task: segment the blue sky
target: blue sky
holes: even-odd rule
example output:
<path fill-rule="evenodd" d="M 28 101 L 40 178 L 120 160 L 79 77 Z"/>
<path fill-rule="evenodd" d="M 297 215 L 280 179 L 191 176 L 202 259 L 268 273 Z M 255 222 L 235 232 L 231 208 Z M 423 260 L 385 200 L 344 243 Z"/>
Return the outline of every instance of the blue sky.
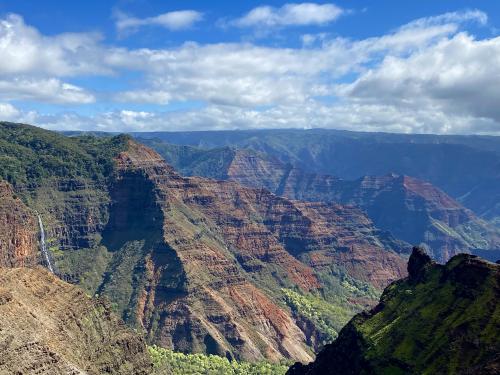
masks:
<path fill-rule="evenodd" d="M 500 4 L 494 1 L 360 1 L 314 2 L 253 1 L 235 2 L 125 0 L 121 1 L 1 1 L 0 6 L 0 52 L 4 57 L 0 64 L 0 119 L 30 123 L 52 129 L 72 129 L 126 131 L 191 130 L 252 128 L 317 127 L 357 130 L 417 133 L 500 134 L 500 41 L 498 35 Z"/>

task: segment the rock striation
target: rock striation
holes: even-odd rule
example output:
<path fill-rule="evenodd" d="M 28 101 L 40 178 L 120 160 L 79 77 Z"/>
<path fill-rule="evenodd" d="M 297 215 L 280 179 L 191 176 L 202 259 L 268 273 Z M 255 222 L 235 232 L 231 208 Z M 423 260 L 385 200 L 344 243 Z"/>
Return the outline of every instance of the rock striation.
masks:
<path fill-rule="evenodd" d="M 146 333 L 147 342 L 180 351 L 210 353 L 238 359 L 278 361 L 285 358 L 308 361 L 326 339 L 331 340 L 350 316 L 375 302 L 380 290 L 390 282 L 406 275 L 405 262 L 408 245 L 375 228 L 371 220 L 357 208 L 330 203 L 302 202 L 278 196 L 264 189 L 244 187 L 236 182 L 181 176 L 154 151 L 125 137 L 70 137 L 24 125 L 0 123 L 0 137 L 10 158 L 17 161 L 13 166 L 0 159 L 0 175 L 12 182 L 14 190 L 30 210 L 40 214 L 46 234 L 47 247 L 62 278 L 81 287 L 91 295 L 96 294 L 109 298 L 111 305 L 127 324 Z M 35 246 L 37 225 L 33 222 Z"/>
<path fill-rule="evenodd" d="M 36 219 L 33 214 L 29 209 L 20 199 L 16 197 L 10 184 L 0 179 L 0 267 L 30 267 L 36 265 L 38 261 L 38 253 L 37 224 Z"/>
<path fill-rule="evenodd" d="M 124 374 L 145 375 L 152 372 L 152 365 L 144 341 L 138 334 L 134 333 L 110 311 L 110 306 L 103 300 L 89 297 L 79 288 L 62 281 L 43 268 L 1 268 L 0 273 L 0 374 L 75 374 Z"/>
<path fill-rule="evenodd" d="M 323 285 L 318 273 L 329 273 L 331 263 L 341 267 L 350 277 L 381 288 L 391 281 L 404 276 L 404 259 L 398 252 L 404 251 L 404 246 L 389 236 L 384 237 L 374 229 L 371 222 L 359 210 L 332 204 L 311 204 L 287 200 L 262 189 L 245 188 L 235 183 L 199 178 L 180 177 L 155 151 L 131 141 L 128 149 L 117 156 L 117 178 L 111 190 L 110 228 L 103 233 L 104 243 L 118 254 L 126 252 L 131 242 L 139 241 L 142 254 L 133 265 L 128 266 L 140 281 L 133 287 L 123 306 L 125 314 L 130 314 L 148 333 L 151 341 L 182 351 L 200 351 L 250 360 L 292 358 L 311 359 L 305 335 L 280 299 L 280 289 L 287 284 L 305 293 L 322 291 Z M 116 286 L 110 276 L 116 280 L 129 256 L 107 271 L 110 277 L 104 280 L 100 290 L 112 296 Z"/>
<path fill-rule="evenodd" d="M 225 154 L 224 172 L 217 168 L 206 168 L 197 171 L 190 166 L 193 159 L 185 156 L 187 152 L 198 155 L 203 151 L 195 148 L 184 149 L 184 157 L 180 159 L 172 157 L 173 150 L 155 142 L 153 145 L 180 165 L 182 171 L 189 173 L 196 172 L 208 177 L 217 177 L 237 182 L 245 186 L 257 188 L 265 188 L 278 195 L 297 200 L 320 202 L 335 202 L 346 205 L 355 205 L 364 211 L 379 229 L 389 232 L 397 238 L 407 242 L 426 246 L 436 260 L 444 262 L 454 255 L 463 252 L 477 252 L 486 257 L 493 259 L 500 250 L 500 231 L 492 224 L 480 218 L 470 210 L 430 183 L 410 176 L 391 173 L 381 176 L 365 176 L 355 180 L 344 180 L 333 176 L 309 172 L 260 152 L 247 149 L 217 149 L 204 151 L 205 155 L 196 159 L 203 159 L 206 166 L 211 159 L 214 164 Z M 470 206 L 482 202 L 482 206 L 476 210 L 485 218 L 494 220 L 495 214 L 496 184 L 492 182 L 484 185 L 490 188 L 491 194 L 485 190 L 483 195 L 477 200 L 479 193 L 475 193 L 463 198 Z M 491 197 L 491 204 L 484 204 L 485 197 Z M 217 171 L 217 176 L 213 175 L 212 171 Z"/>

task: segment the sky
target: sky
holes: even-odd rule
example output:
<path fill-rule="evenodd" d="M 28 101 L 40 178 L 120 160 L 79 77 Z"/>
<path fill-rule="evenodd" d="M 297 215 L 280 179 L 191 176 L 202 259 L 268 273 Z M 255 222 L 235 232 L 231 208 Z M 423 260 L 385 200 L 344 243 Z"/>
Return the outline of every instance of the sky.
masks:
<path fill-rule="evenodd" d="M 424 0 L 400 1 L 376 0 L 327 2 L 118 0 L 58 1 L 0 0 L 0 120 L 28 123 L 55 130 L 166 131 L 290 128 L 329 128 L 359 131 L 454 134 L 500 134 L 500 1 Z"/>

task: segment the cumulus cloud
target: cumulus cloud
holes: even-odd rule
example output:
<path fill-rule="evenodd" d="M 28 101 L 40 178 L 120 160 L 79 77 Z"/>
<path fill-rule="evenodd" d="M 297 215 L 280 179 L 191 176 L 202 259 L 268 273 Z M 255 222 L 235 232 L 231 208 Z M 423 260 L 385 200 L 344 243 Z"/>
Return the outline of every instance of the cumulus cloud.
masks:
<path fill-rule="evenodd" d="M 157 26 L 165 28 L 172 31 L 185 29 L 193 26 L 197 22 L 203 19 L 203 14 L 197 11 L 191 10 L 183 10 L 179 11 L 174 11 L 161 14 L 152 17 L 140 18 L 129 16 L 122 12 L 115 12 L 116 23 L 115 24 L 117 29 L 122 32 L 125 31 L 137 31 L 138 28 L 145 26 Z"/>
<path fill-rule="evenodd" d="M 83 74 L 109 74 L 110 70 L 103 66 L 99 58 L 102 53 L 100 43 L 101 35 L 94 33 L 65 33 L 50 37 L 42 35 L 34 28 L 25 24 L 23 18 L 17 15 L 11 14 L 0 20 L 0 68 L 0 74 L 27 74 L 59 76 L 73 76 Z"/>
<path fill-rule="evenodd" d="M 260 6 L 253 9 L 242 17 L 231 22 L 231 24 L 240 27 L 272 27 L 295 26 L 318 25 L 325 25 L 335 20 L 342 15 L 344 11 L 339 7 L 334 4 L 298 3 L 289 3 L 277 8 L 270 6 Z"/>
<path fill-rule="evenodd" d="M 247 107 L 288 104 L 300 105 L 312 97 L 336 95 L 335 80 L 346 74 L 364 71 L 366 64 L 371 64 L 382 55 L 404 56 L 430 45 L 439 39 L 452 35 L 459 25 L 453 24 L 432 25 L 426 28 L 416 23 L 413 27 L 404 27 L 384 36 L 357 41 L 340 38 L 328 39 L 322 33 L 315 38 L 322 43 L 313 47 L 293 48 L 265 47 L 247 43 L 225 43 L 202 45 L 194 43 L 187 43 L 177 48 L 157 50 L 118 51 L 107 56 L 108 61 L 112 61 L 114 66 L 127 69 L 146 69 L 146 81 L 148 89 L 129 90 L 116 96 L 119 101 L 164 104 L 175 101 L 199 100 L 216 105 L 229 105 Z"/>
<path fill-rule="evenodd" d="M 103 48 L 100 44 L 101 37 L 97 34 L 91 33 L 66 33 L 48 37 L 41 34 L 34 28 L 25 24 L 23 18 L 17 15 L 11 14 L 0 20 L 0 83 L 0 100 L 28 100 L 52 103 L 75 104 L 82 104 L 91 103 L 96 100 L 92 94 L 80 87 L 61 80 L 57 77 L 78 76 L 84 74 L 110 74 L 111 69 L 103 65 L 98 57 L 102 54 Z"/>
<path fill-rule="evenodd" d="M 15 107 L 12 105 L 8 103 L 0 103 L 0 118 L 7 121 L 11 120 L 18 120 L 20 116 L 21 112 Z"/>
<path fill-rule="evenodd" d="M 10 100 L 28 100 L 52 103 L 69 104 L 75 103 L 84 104 L 92 103 L 96 100 L 92 94 L 77 86 L 62 82 L 56 78 L 43 79 L 21 78 L 14 78 L 5 80 L 0 79 L 0 98 Z"/>
<path fill-rule="evenodd" d="M 464 33 L 459 33 L 452 38 L 443 40 L 429 48 L 415 53 L 407 58 L 389 56 L 377 67 L 360 76 L 355 82 L 343 87 L 343 93 L 359 101 L 384 104 L 416 109 L 421 108 L 432 108 L 448 113 L 468 115 L 480 118 L 488 118 L 500 123 L 500 107 L 497 102 L 500 95 L 500 37 L 479 41 Z"/>
<path fill-rule="evenodd" d="M 500 95 L 500 38 L 476 39 L 463 29 L 470 22 L 487 25 L 487 14 L 473 10 L 419 19 L 380 36 L 359 40 L 336 37 L 323 33 L 304 36 L 302 47 L 261 46 L 251 43 L 183 44 L 175 48 L 155 49 L 130 49 L 107 46 L 94 34 L 64 34 L 48 37 L 25 25 L 21 17 L 10 15 L 0 22 L 0 51 L 9 57 L 0 61 L 0 116 L 56 129 L 95 129 L 121 131 L 144 130 L 176 130 L 299 127 L 318 127 L 399 132 L 474 133 L 500 134 L 500 111 L 495 99 Z M 16 100 L 34 100 L 55 103 L 89 103 L 96 100 L 93 93 L 70 83 L 73 76 L 109 74 L 119 78 L 121 73 L 140 73 L 145 78 L 120 92 L 100 93 L 99 97 L 112 103 L 116 110 L 83 116 L 65 109 L 58 114 L 46 114 L 15 108 Z M 160 105 L 197 102 L 196 107 L 179 111 L 138 111 L 127 108 L 131 103 L 136 110 L 141 102 Z M 271 9 L 271 14 L 289 14 L 283 8 Z"/>
<path fill-rule="evenodd" d="M 259 110 L 245 108 L 211 105 L 200 109 L 185 111 L 159 112 L 120 110 L 98 113 L 92 116 L 85 116 L 65 111 L 56 115 L 49 115 L 33 112 L 25 113 L 19 110 L 11 116 L 10 120 L 31 123 L 53 130 L 97 130 L 123 132 L 130 131 L 147 131 L 208 130 L 288 128 L 313 128 L 318 127 L 365 131 L 381 131 L 407 133 L 440 133 L 445 134 L 470 133 L 472 129 L 479 134 L 500 134 L 499 124 L 489 119 L 449 114 L 424 108 L 415 111 L 390 105 L 359 103 L 350 102 L 327 106 L 312 101 L 300 107 L 282 105 Z"/>

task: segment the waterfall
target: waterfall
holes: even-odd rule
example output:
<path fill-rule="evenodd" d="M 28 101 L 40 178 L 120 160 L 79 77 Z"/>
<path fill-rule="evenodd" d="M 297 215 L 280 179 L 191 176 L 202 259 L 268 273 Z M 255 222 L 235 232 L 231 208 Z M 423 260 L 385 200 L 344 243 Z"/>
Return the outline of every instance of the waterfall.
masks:
<path fill-rule="evenodd" d="M 52 273 L 54 273 L 54 271 L 50 258 L 48 250 L 46 246 L 45 238 L 45 234 L 42 220 L 40 214 L 37 213 L 39 226 L 40 230 L 40 248 L 46 264 L 48 269 Z"/>

